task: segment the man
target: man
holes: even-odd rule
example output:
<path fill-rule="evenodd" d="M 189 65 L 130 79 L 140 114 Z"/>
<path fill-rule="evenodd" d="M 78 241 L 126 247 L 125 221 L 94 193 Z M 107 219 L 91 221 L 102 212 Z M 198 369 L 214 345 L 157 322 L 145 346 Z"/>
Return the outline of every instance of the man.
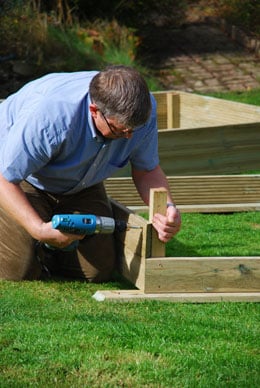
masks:
<path fill-rule="evenodd" d="M 132 68 L 124 66 L 112 66 L 100 72 L 83 72 L 51 74 L 31 82 L 0 104 L 0 278 L 13 280 L 36 279 L 41 276 L 42 264 L 52 272 L 73 278 L 80 278 L 92 282 L 108 281 L 114 268 L 116 254 L 112 235 L 81 236 L 78 249 L 72 252 L 65 252 L 60 250 L 79 239 L 78 235 L 68 234 L 52 228 L 51 219 L 52 215 L 58 213 L 88 213 L 104 216 L 112 216 L 110 204 L 105 192 L 103 181 L 118 169 L 131 162 L 133 180 L 142 199 L 148 205 L 150 187 L 165 187 L 168 191 L 168 204 L 166 217 L 158 214 L 154 216 L 153 223 L 161 240 L 166 242 L 179 231 L 181 222 L 179 211 L 175 207 L 172 200 L 166 178 L 159 165 L 157 143 L 156 104 L 145 82 L 139 73 Z M 36 259 L 36 242 L 45 243 L 58 249 L 50 253 L 46 251 L 41 256 L 41 264 Z"/>

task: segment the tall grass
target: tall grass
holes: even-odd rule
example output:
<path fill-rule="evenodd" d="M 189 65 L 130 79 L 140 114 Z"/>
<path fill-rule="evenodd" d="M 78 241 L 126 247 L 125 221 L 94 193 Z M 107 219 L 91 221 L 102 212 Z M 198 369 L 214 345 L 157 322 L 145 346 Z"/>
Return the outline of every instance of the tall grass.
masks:
<path fill-rule="evenodd" d="M 134 29 L 121 25 L 115 20 L 97 20 L 93 22 L 83 22 L 79 23 L 70 16 L 69 21 L 56 11 L 49 14 L 40 11 L 33 1 L 24 1 L 0 14 L 0 56 L 12 55 L 16 59 L 33 65 L 35 76 L 54 71 L 74 71 L 100 69 L 109 64 L 122 64 L 136 67 L 145 77 L 152 91 L 159 87 L 157 83 L 150 75 L 137 59 L 137 51 L 140 41 Z"/>

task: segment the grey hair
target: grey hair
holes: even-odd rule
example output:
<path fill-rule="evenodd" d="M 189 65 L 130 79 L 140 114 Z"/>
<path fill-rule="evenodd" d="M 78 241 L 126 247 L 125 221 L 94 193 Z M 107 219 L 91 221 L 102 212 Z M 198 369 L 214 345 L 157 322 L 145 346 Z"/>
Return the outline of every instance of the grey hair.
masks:
<path fill-rule="evenodd" d="M 91 101 L 96 104 L 98 108 L 105 116 L 116 119 L 121 124 L 127 127 L 133 128 L 146 123 L 150 115 L 151 109 L 151 100 L 148 87 L 145 81 L 138 71 L 131 67 L 120 65 L 113 66 L 109 66 L 94 76 L 90 84 L 89 90 Z"/>

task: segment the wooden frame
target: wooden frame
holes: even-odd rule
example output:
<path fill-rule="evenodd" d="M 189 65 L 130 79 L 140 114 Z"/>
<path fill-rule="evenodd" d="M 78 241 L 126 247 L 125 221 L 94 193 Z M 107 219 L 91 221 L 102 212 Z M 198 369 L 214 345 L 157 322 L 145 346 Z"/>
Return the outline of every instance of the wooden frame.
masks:
<path fill-rule="evenodd" d="M 134 285 L 139 290 L 99 291 L 93 296 L 98 300 L 110 299 L 121 300 L 137 300 L 144 299 L 171 300 L 177 302 L 202 302 L 231 301 L 260 301 L 260 256 L 250 257 L 165 257 L 165 246 L 157 238 L 150 223 L 115 201 L 112 201 L 113 209 L 115 218 L 120 218 L 140 227 L 140 229 L 131 229 L 123 235 L 119 233 L 116 237 L 118 256 L 118 266 L 120 273 Z M 158 200 L 151 200 L 153 207 L 152 213 L 161 209 L 164 199 Z M 162 195 L 161 190 L 154 190 L 150 195 Z"/>

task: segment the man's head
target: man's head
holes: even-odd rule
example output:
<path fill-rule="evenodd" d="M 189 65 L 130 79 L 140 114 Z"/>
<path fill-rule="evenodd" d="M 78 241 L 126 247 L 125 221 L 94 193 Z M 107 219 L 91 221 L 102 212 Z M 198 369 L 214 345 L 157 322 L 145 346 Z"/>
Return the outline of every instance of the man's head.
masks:
<path fill-rule="evenodd" d="M 119 124 L 119 128 L 125 128 L 129 129 L 129 133 L 135 128 L 144 124 L 148 120 L 151 110 L 151 103 L 149 90 L 146 83 L 138 71 L 130 67 L 119 65 L 121 66 L 111 66 L 100 72 L 92 79 L 89 90 L 92 106 L 92 117 L 94 108 L 99 111 L 102 118 L 109 125 L 110 120 Z"/>

